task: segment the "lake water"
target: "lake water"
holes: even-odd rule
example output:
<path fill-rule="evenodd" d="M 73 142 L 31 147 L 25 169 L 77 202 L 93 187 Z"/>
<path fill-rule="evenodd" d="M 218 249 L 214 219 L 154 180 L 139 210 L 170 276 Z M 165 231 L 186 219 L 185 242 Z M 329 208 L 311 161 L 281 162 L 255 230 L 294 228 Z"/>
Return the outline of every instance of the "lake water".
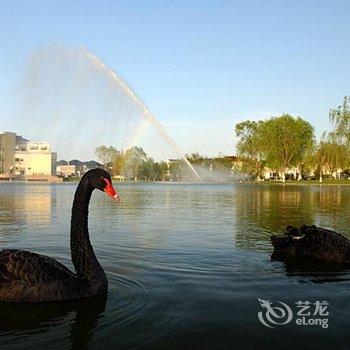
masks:
<path fill-rule="evenodd" d="M 314 224 L 335 229 L 349 236 L 350 228 L 350 187 L 344 186 L 245 185 L 165 184 L 115 184 L 122 198 L 121 204 L 116 204 L 101 192 L 94 192 L 90 206 L 90 233 L 95 252 L 107 275 L 109 282 L 108 298 L 96 298 L 75 302 L 23 305 L 0 303 L 0 349 L 71 349 L 99 349 L 103 348 L 120 349 L 281 349 L 310 349 L 350 349 L 350 269 L 317 264 L 289 265 L 269 259 L 272 252 L 268 234 L 282 232 L 286 225 Z M 69 231 L 71 204 L 76 184 L 22 184 L 0 183 L 0 248 L 20 248 L 51 256 L 71 268 L 69 244 Z M 296 324 L 298 301 L 325 301 L 330 304 L 322 312 L 328 312 L 328 327 Z M 286 324 L 267 324 L 274 328 L 265 327 L 258 319 L 258 312 L 266 315 L 257 298 L 273 301 L 273 306 L 281 306 L 280 301 L 288 305 L 293 313 L 293 319 Z"/>

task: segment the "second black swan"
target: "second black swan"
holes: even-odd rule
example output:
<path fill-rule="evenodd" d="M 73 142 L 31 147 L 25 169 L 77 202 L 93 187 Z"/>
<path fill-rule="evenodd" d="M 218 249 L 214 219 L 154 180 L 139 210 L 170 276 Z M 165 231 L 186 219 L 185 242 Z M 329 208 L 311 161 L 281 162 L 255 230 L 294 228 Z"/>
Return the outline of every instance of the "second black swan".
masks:
<path fill-rule="evenodd" d="M 304 225 L 299 228 L 288 226 L 284 235 L 283 236 L 277 235 L 271 236 L 271 242 L 274 248 L 274 251 L 272 257 L 278 260 L 285 260 L 291 257 L 334 263 L 350 264 L 350 240 L 337 232 L 315 226 L 308 226 Z"/>

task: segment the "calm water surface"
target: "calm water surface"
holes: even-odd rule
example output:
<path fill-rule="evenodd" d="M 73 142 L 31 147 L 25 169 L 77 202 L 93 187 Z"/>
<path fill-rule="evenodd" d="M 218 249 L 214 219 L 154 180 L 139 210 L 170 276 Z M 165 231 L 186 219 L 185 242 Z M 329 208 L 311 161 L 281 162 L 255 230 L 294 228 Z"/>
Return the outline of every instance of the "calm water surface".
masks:
<path fill-rule="evenodd" d="M 350 347 L 349 323 L 350 301 L 350 270 L 339 267 L 286 265 L 270 259 L 271 251 L 268 234 L 282 232 L 286 225 L 316 224 L 338 230 L 349 237 L 350 231 L 350 187 L 322 186 L 143 184 L 122 184 L 117 186 L 123 202 L 118 206 L 102 193 L 94 192 L 90 208 L 90 232 L 95 251 L 109 278 L 109 293 L 107 299 L 96 298 L 79 302 L 27 305 L 0 304 L 0 349 L 90 348 L 135 349 L 189 349 L 255 349 L 303 348 L 346 349 Z M 70 212 L 75 185 L 9 184 L 1 183 L 0 188 L 0 248 L 19 248 L 45 254 L 57 259 L 71 268 L 69 241 Z M 286 303 L 295 311 L 297 301 L 329 301 L 329 327 L 311 326 L 298 326 L 294 323 L 267 328 L 258 321 L 258 312 L 262 310 L 257 298 Z"/>

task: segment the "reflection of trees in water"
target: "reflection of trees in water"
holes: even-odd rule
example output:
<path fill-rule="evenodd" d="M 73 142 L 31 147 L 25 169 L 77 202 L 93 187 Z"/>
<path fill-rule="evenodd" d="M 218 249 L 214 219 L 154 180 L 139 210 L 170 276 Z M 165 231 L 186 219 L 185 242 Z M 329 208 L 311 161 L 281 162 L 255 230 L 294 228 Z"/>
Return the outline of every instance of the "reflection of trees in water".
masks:
<path fill-rule="evenodd" d="M 66 302 L 42 303 L 0 303 L 0 347 L 10 344 L 15 345 L 20 345 L 17 343 L 23 341 L 23 347 L 28 348 L 32 342 L 28 342 L 28 335 L 39 338 L 41 344 L 47 343 L 50 347 L 50 342 L 55 341 L 54 348 L 59 347 L 58 341 L 62 340 L 70 345 L 74 349 L 86 349 L 88 344 L 94 336 L 94 332 L 105 309 L 107 296 L 98 297 Z M 61 327 L 65 327 L 70 324 L 70 333 L 69 340 L 60 338 Z M 16 339 L 16 344 L 12 344 L 12 339 Z M 47 334 L 47 338 L 45 341 L 45 334 Z"/>
<path fill-rule="evenodd" d="M 316 221 L 315 223 L 318 225 L 332 228 L 344 234 L 350 235 L 349 228 L 348 214 L 348 210 L 350 203 L 350 187 L 346 186 L 320 186 L 314 194 L 315 200 L 317 206 Z"/>
<path fill-rule="evenodd" d="M 307 186 L 287 185 L 283 186 L 273 185 L 244 185 L 237 186 L 236 195 L 235 213 L 236 219 L 236 245 L 245 249 L 260 249 L 264 250 L 269 249 L 269 238 L 263 233 L 282 233 L 287 225 L 299 226 L 306 224 L 314 224 L 322 226 L 331 227 L 346 233 L 348 225 L 346 214 L 349 206 L 350 196 L 350 188 L 337 186 Z"/>

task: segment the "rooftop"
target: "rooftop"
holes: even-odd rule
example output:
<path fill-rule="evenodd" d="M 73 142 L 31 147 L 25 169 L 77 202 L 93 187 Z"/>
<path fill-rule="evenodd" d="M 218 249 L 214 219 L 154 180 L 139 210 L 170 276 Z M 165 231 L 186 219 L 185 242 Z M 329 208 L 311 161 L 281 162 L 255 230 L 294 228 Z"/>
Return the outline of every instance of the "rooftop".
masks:
<path fill-rule="evenodd" d="M 16 135 L 16 143 L 24 142 L 28 142 L 30 141 L 24 138 L 20 135 Z"/>

